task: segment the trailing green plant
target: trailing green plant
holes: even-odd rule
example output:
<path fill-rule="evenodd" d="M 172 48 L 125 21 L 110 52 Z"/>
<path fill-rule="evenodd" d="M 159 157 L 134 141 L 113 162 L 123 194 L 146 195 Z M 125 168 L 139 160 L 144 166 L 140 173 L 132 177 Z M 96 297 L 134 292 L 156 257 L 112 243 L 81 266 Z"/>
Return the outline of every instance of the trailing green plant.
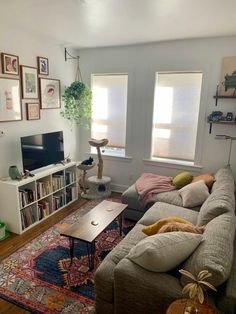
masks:
<path fill-rule="evenodd" d="M 64 109 L 61 113 L 62 117 L 68 119 L 71 123 L 75 122 L 78 125 L 84 126 L 84 127 L 88 128 L 90 124 L 91 118 L 91 108 L 92 92 L 90 88 L 84 83 L 79 81 L 75 81 L 69 86 L 65 90 L 64 94 L 62 98 L 64 102 Z"/>

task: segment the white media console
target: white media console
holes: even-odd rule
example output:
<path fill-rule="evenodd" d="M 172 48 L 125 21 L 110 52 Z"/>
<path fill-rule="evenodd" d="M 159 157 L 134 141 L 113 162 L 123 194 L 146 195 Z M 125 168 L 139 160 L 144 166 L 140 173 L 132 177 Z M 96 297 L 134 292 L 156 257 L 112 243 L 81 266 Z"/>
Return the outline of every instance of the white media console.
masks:
<path fill-rule="evenodd" d="M 53 214 L 67 205 L 78 199 L 77 166 L 77 162 L 70 162 L 63 165 L 51 165 L 32 172 L 35 175 L 19 181 L 10 179 L 5 181 L 0 181 L 0 219 L 6 223 L 8 230 L 17 234 L 20 234 Z"/>

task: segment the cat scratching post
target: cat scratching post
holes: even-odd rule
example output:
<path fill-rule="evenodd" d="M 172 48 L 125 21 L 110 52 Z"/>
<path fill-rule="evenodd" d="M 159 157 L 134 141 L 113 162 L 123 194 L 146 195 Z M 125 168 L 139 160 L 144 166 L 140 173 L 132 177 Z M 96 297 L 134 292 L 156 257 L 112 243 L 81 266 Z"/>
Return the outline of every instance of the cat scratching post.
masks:
<path fill-rule="evenodd" d="M 81 180 L 82 186 L 82 191 L 81 195 L 83 198 L 84 194 L 87 194 L 86 179 L 86 174 L 88 170 L 92 169 L 95 165 L 95 163 L 90 164 L 92 165 L 80 164 L 78 165 L 77 168 L 82 171 L 82 176 Z"/>
<path fill-rule="evenodd" d="M 110 183 L 111 182 L 111 178 L 106 176 L 103 176 L 103 162 L 101 152 L 101 147 L 105 147 L 108 143 L 108 139 L 100 139 L 102 140 L 91 139 L 90 141 L 89 139 L 89 144 L 97 149 L 98 161 L 98 167 L 97 176 L 93 176 L 89 177 L 87 181 L 89 186 L 89 190 L 88 190 L 87 194 L 83 194 L 82 197 L 89 199 L 95 199 L 107 197 L 111 194 Z"/>

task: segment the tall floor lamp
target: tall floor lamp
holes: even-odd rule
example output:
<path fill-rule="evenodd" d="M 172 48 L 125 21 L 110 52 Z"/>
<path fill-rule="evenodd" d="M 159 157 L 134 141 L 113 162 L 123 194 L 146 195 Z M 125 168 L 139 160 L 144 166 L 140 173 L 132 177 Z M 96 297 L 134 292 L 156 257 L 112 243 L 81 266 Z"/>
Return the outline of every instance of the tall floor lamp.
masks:
<path fill-rule="evenodd" d="M 215 137 L 216 139 L 225 140 L 230 140 L 230 145 L 228 157 L 228 161 L 227 165 L 230 165 L 231 152 L 232 148 L 232 143 L 235 139 L 236 141 L 236 137 L 232 137 L 227 135 L 216 135 Z"/>

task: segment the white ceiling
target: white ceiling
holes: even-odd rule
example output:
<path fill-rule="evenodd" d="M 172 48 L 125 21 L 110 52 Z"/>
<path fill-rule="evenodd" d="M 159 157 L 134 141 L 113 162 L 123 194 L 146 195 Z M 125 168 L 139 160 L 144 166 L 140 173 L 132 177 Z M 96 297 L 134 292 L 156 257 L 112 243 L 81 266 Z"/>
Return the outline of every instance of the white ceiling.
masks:
<path fill-rule="evenodd" d="M 42 36 L 50 39 L 61 45 L 80 48 L 123 45 L 180 39 L 225 36 L 236 35 L 236 0 L 0 0 L 0 10 L 1 14 L 0 23 L 0 30 L 8 27 L 33 32 L 37 36 Z"/>

